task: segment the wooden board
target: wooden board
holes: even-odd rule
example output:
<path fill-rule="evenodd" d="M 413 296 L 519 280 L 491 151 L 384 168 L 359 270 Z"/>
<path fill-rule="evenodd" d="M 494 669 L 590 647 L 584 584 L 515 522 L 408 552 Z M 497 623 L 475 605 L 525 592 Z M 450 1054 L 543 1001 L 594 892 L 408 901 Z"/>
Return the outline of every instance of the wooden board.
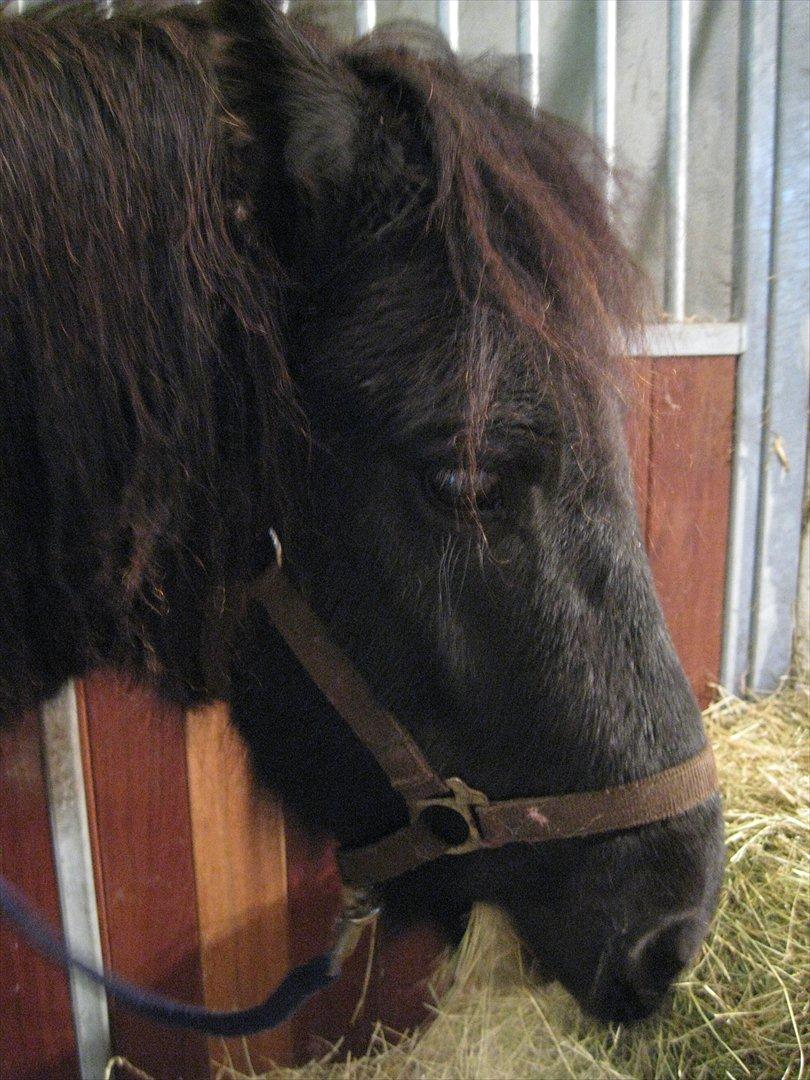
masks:
<path fill-rule="evenodd" d="M 647 527 L 647 546 L 655 581 L 676 649 L 702 707 L 712 698 L 720 666 L 733 437 L 735 361 L 733 357 L 658 359 L 653 364 Z"/>
<path fill-rule="evenodd" d="M 184 1001 L 200 1003 L 203 999 L 197 905 L 188 794 L 183 713 L 156 701 L 148 692 L 110 674 L 99 674 L 85 681 L 80 699 L 80 720 L 84 731 L 88 801 L 105 963 L 125 978 Z M 110 1004 L 114 1050 L 159 1080 L 208 1076 L 207 1046 L 202 1037 L 166 1029 Z"/>
<path fill-rule="evenodd" d="M 62 971 L 40 958 L 0 919 L 0 1079 L 5 1080 L 57 1080 L 78 1075 L 78 1068 L 68 981 Z M 10 726 L 0 729 L 0 872 L 25 893 L 58 929 L 61 924 L 58 894 L 54 869 L 38 717 L 30 712 Z"/>
<path fill-rule="evenodd" d="M 289 945 L 291 963 L 300 963 L 330 949 L 333 929 L 341 907 L 341 885 L 331 845 L 309 839 L 292 823 L 287 824 L 287 870 Z M 367 942 L 363 942 L 346 966 L 337 984 L 314 997 L 293 1020 L 293 1059 L 298 1064 L 322 1056 L 336 1040 L 348 1035 L 351 1048 L 361 1052 L 360 1042 L 367 1029 L 363 1023 L 359 1035 L 350 1029 L 350 1021 L 360 996 L 364 975 Z"/>
<path fill-rule="evenodd" d="M 649 490 L 650 440 L 653 372 L 654 361 L 647 358 L 638 358 L 632 362 L 631 377 L 628 383 L 625 428 L 629 455 L 633 476 L 641 534 L 646 540 Z"/>
<path fill-rule="evenodd" d="M 190 714 L 187 723 L 187 757 L 205 997 L 206 1006 L 217 1009 L 243 1008 L 263 1000 L 288 971 L 286 860 L 284 826 L 279 806 L 255 794 L 243 745 L 229 724 L 226 706 L 217 706 Z M 284 1063 L 290 1061 L 292 1038 L 289 1024 L 276 1031 L 240 1040 L 211 1040 L 210 1051 L 213 1061 L 230 1061 L 244 1072 L 259 1071 L 273 1061 Z"/>

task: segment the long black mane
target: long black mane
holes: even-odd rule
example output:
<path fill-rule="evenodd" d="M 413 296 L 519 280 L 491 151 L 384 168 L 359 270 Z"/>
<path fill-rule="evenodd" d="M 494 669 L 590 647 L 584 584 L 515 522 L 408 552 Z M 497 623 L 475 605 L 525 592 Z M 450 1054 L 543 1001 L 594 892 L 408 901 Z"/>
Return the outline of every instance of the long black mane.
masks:
<path fill-rule="evenodd" d="M 206 617 L 199 600 L 217 584 L 245 575 L 274 483 L 281 415 L 287 414 L 291 395 L 276 336 L 278 270 L 269 251 L 250 247 L 246 231 L 235 228 L 236 195 L 204 17 L 192 12 L 131 12 L 106 21 L 83 5 L 0 20 L 0 591 L 4 599 L 0 613 L 0 711 L 53 690 L 68 667 L 81 670 L 100 659 L 124 662 L 193 693 L 200 691 L 199 638 Z"/>
<path fill-rule="evenodd" d="M 280 288 L 291 245 L 310 249 L 314 261 L 334 252 L 313 225 L 318 209 L 302 207 L 283 175 L 289 112 L 279 88 L 285 64 L 272 37 L 256 43 L 256 5 L 220 3 L 210 12 L 135 8 L 104 20 L 85 5 L 47 7 L 33 16 L 0 22 L 0 420 L 3 467 L 0 569 L 5 602 L 0 625 L 11 659 L 0 673 L 0 706 L 42 696 L 64 672 L 105 660 L 146 672 L 185 697 L 202 694 L 205 639 L 224 586 L 250 574 L 284 483 L 278 478 L 294 415 L 293 390 L 279 344 Z M 541 119 L 490 80 L 470 78 L 455 58 L 428 36 L 390 29 L 343 49 L 303 25 L 289 38 L 300 55 L 301 97 L 318 93 L 324 63 L 308 45 L 314 39 L 348 86 L 362 86 L 370 96 L 355 139 L 367 149 L 344 188 L 358 190 L 358 203 L 336 204 L 334 233 L 353 257 L 390 235 L 431 237 L 439 246 L 456 286 L 467 338 L 414 382 L 412 413 L 425 412 L 419 381 L 435 383 L 438 369 L 462 419 L 463 456 L 470 478 L 516 349 L 534 365 L 531 393 L 551 404 L 574 442 L 594 427 L 581 419 L 599 408 L 600 390 L 638 313 L 638 277 L 604 209 L 600 161 L 591 144 L 548 116 Z M 380 177 L 363 174 L 379 149 L 378 124 L 389 125 L 404 150 Z M 267 52 L 263 66 L 245 64 L 246 43 Z M 512 351 L 492 344 L 508 336 Z"/>

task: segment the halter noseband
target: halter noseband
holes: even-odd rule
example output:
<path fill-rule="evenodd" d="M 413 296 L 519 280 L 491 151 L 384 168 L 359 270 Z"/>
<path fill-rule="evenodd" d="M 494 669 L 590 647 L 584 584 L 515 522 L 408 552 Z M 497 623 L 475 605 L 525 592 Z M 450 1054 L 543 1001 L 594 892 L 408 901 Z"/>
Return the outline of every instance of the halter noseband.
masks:
<path fill-rule="evenodd" d="M 359 887 L 382 883 L 444 855 L 456 855 L 518 842 L 537 843 L 588 836 L 638 827 L 682 814 L 710 797 L 718 788 L 715 760 L 709 743 L 697 755 L 652 776 L 612 788 L 559 795 L 492 801 L 456 777 L 444 779 L 434 771 L 413 739 L 392 714 L 378 704 L 361 674 L 338 646 L 300 592 L 292 584 L 281 567 L 281 546 L 273 533 L 278 563 L 266 571 L 250 590 L 249 599 L 261 603 L 290 650 L 332 706 L 376 760 L 407 807 L 409 823 L 372 844 L 338 851 L 337 859 L 344 882 Z"/>

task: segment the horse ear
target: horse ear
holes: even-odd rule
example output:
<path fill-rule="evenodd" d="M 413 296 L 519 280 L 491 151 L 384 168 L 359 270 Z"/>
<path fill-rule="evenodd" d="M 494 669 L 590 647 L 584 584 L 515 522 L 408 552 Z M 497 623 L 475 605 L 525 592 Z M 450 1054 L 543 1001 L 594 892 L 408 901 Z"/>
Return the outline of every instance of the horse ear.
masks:
<path fill-rule="evenodd" d="M 361 82 L 266 0 L 214 0 L 211 14 L 217 34 L 217 69 L 234 138 L 247 165 L 251 194 L 264 204 L 275 203 L 277 214 L 279 200 L 290 193 L 309 214 L 329 209 L 333 211 L 350 188 L 359 154 L 366 94 Z"/>

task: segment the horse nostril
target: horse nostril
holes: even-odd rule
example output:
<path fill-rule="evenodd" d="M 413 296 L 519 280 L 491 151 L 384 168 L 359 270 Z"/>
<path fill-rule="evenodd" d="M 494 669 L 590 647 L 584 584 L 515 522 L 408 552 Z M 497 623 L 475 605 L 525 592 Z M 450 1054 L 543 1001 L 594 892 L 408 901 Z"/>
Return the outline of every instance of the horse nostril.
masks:
<path fill-rule="evenodd" d="M 641 999 L 652 999 L 663 995 L 673 980 L 695 955 L 705 932 L 705 923 L 694 917 L 680 917 L 654 929 L 641 937 L 629 952 L 626 965 L 626 980 Z"/>
<path fill-rule="evenodd" d="M 618 947 L 602 968 L 592 988 L 587 1007 L 599 1019 L 616 1022 L 635 1022 L 650 1016 L 661 1004 L 672 981 L 694 956 L 705 933 L 706 923 L 694 916 L 678 916 L 660 924 L 637 939 L 628 950 L 617 943 Z"/>

